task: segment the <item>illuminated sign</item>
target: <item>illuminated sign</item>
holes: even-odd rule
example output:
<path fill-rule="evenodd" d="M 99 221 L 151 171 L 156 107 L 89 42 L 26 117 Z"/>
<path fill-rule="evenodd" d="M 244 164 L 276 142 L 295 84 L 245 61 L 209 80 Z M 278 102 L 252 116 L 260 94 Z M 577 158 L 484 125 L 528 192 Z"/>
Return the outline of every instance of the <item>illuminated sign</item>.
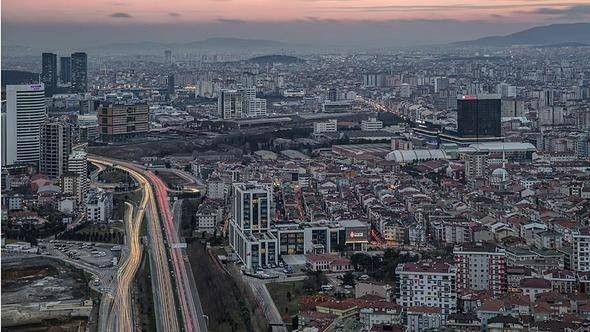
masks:
<path fill-rule="evenodd" d="M 36 85 L 30 85 L 30 88 L 34 91 L 38 91 L 42 89 L 42 85 L 38 84 L 34 84 Z"/>
<path fill-rule="evenodd" d="M 346 243 L 368 243 L 368 234 L 369 230 L 368 227 L 352 227 L 346 229 Z"/>
<path fill-rule="evenodd" d="M 465 95 L 461 97 L 463 98 L 461 99 L 466 100 L 477 100 L 477 96 L 475 95 Z"/>

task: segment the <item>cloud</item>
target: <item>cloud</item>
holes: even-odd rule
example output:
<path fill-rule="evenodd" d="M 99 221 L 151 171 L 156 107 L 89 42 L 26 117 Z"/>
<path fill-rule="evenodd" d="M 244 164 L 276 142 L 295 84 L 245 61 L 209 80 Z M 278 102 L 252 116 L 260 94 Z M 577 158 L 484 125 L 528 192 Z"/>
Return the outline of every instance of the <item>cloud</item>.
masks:
<path fill-rule="evenodd" d="M 517 14 L 527 14 L 542 15 L 551 16 L 558 19 L 578 19 L 590 17 L 590 4 L 580 4 L 582 5 L 577 5 L 565 7 L 542 7 L 529 11 L 520 11 L 514 12 Z"/>
<path fill-rule="evenodd" d="M 109 17 L 114 18 L 123 18 L 128 19 L 133 17 L 133 16 L 127 13 L 123 12 L 117 12 L 110 15 L 109 16 Z"/>
<path fill-rule="evenodd" d="M 181 14 L 173 12 L 169 13 L 168 12 L 168 16 L 173 17 L 177 17 L 181 16 Z"/>
<path fill-rule="evenodd" d="M 217 19 L 217 22 L 221 23 L 234 24 L 246 23 L 246 21 L 239 19 L 232 19 L 224 18 L 221 18 Z"/>
<path fill-rule="evenodd" d="M 346 12 L 422 12 L 445 11 L 468 10 L 486 10 L 528 8 L 535 8 L 539 6 L 539 4 L 530 2 L 531 3 L 503 4 L 467 4 L 445 5 L 389 5 L 367 6 L 341 6 L 317 7 L 316 9 L 323 11 Z M 575 3 L 544 3 L 543 6 L 575 6 Z"/>

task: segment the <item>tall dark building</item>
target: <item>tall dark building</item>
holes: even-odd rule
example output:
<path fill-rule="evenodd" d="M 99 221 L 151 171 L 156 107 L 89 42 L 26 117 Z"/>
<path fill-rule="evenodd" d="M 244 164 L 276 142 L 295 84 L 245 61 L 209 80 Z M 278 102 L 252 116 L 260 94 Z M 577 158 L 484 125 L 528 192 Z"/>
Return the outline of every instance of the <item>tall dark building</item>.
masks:
<path fill-rule="evenodd" d="M 71 82 L 72 92 L 77 93 L 82 93 L 87 92 L 87 54 L 83 52 L 76 52 L 71 55 Z"/>
<path fill-rule="evenodd" d="M 71 58 L 69 57 L 60 57 L 60 79 L 61 83 L 70 83 L 71 81 Z"/>
<path fill-rule="evenodd" d="M 328 92 L 328 99 L 333 102 L 338 100 L 338 92 L 336 88 L 330 88 Z"/>
<path fill-rule="evenodd" d="M 501 96 L 494 94 L 488 95 L 468 95 L 458 98 L 458 107 L 457 122 L 458 128 L 457 133 L 459 137 L 468 138 L 501 137 Z"/>
<path fill-rule="evenodd" d="M 57 87 L 57 55 L 53 53 L 42 53 L 42 65 L 41 82 L 45 84 L 45 95 L 50 96 L 54 93 Z"/>
<path fill-rule="evenodd" d="M 174 74 L 169 74 L 167 78 L 167 91 L 168 95 L 173 95 L 175 92 L 175 78 Z"/>

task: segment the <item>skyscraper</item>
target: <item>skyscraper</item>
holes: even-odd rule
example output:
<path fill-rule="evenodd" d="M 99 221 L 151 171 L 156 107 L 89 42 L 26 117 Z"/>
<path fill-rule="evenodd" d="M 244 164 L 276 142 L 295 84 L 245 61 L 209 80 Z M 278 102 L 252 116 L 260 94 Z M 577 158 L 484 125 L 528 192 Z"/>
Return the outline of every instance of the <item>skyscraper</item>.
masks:
<path fill-rule="evenodd" d="M 42 64 L 41 81 L 45 86 L 45 92 L 46 96 L 50 96 L 54 93 L 57 86 L 57 55 L 53 53 L 42 53 Z"/>
<path fill-rule="evenodd" d="M 3 165 L 10 165 L 16 163 L 30 163 L 38 165 L 40 157 L 40 129 L 46 118 L 46 108 L 43 84 L 34 84 L 30 85 L 6 85 L 6 96 L 7 100 L 6 105 L 5 124 L 6 128 L 5 159 L 3 159 Z"/>
<path fill-rule="evenodd" d="M 458 136 L 465 138 L 501 137 L 501 100 L 499 95 L 493 94 L 486 95 L 482 94 L 480 95 L 467 95 L 463 96 L 458 99 L 457 128 Z"/>
<path fill-rule="evenodd" d="M 83 52 L 76 52 L 71 55 L 71 74 L 72 92 L 77 93 L 82 93 L 87 92 L 87 54 Z"/>
<path fill-rule="evenodd" d="M 170 50 L 165 50 L 164 52 L 165 62 L 167 63 L 171 63 L 172 61 L 172 51 Z"/>
<path fill-rule="evenodd" d="M 40 172 L 52 178 L 58 178 L 64 174 L 68 169 L 67 165 L 69 156 L 72 150 L 72 129 L 70 124 L 58 121 L 46 121 L 41 127 L 41 144 L 40 167 Z"/>
<path fill-rule="evenodd" d="M 71 58 L 69 57 L 60 57 L 60 82 L 63 84 L 70 83 L 71 81 Z"/>
<path fill-rule="evenodd" d="M 173 74 L 169 74 L 167 78 L 167 91 L 168 95 L 173 95 L 175 92 L 175 75 Z"/>
<path fill-rule="evenodd" d="M 222 90 L 219 95 L 218 100 L 218 112 L 222 119 L 234 119 L 242 117 L 243 109 L 243 97 L 242 93 L 236 90 Z"/>

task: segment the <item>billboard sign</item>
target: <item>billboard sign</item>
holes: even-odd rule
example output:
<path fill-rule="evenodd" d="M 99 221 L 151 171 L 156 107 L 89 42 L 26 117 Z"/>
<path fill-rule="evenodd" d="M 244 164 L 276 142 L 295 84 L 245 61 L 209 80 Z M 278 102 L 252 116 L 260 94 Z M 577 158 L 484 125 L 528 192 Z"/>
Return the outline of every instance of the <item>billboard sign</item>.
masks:
<path fill-rule="evenodd" d="M 368 243 L 369 235 L 369 230 L 368 226 L 366 227 L 350 227 L 346 228 L 346 243 Z"/>

